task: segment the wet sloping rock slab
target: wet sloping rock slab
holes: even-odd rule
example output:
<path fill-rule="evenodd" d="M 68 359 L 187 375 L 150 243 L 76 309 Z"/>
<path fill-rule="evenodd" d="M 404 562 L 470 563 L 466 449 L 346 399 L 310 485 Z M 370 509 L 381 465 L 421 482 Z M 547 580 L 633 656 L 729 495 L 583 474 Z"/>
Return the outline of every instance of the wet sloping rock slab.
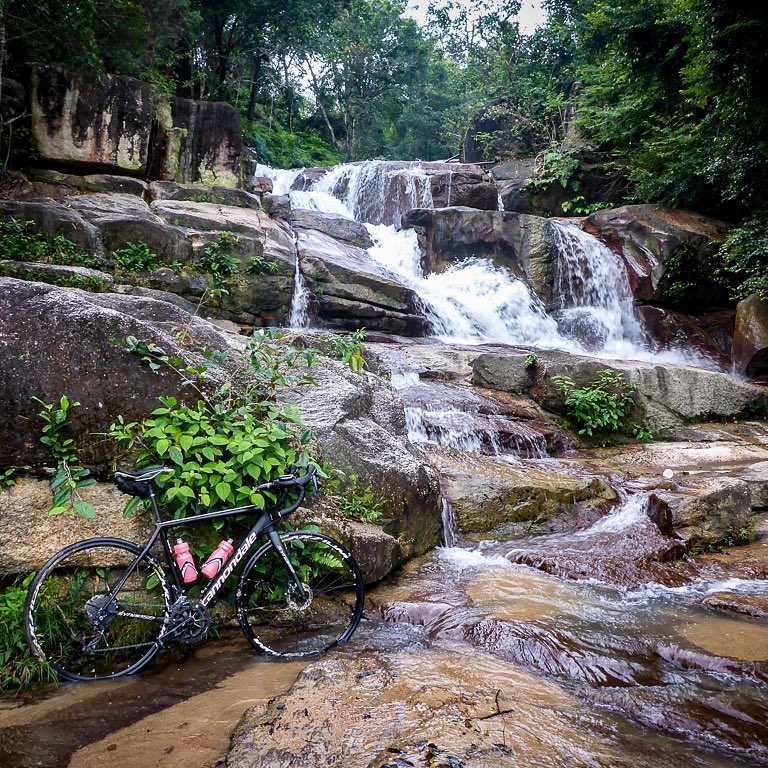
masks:
<path fill-rule="evenodd" d="M 574 533 L 543 536 L 528 541 L 522 546 L 514 542 L 498 545 L 500 549 L 506 549 L 504 556 L 512 562 L 527 565 L 557 576 L 570 579 L 597 579 L 603 582 L 633 587 L 651 582 L 677 585 L 684 580 L 680 570 L 672 572 L 664 567 L 667 562 L 680 559 L 685 552 L 684 544 L 672 536 L 672 513 L 664 502 L 652 495 L 648 498 L 634 497 L 627 501 L 616 511 L 585 529 Z"/>
<path fill-rule="evenodd" d="M 559 768 L 566 765 L 581 768 L 604 765 L 640 768 L 660 759 L 671 768 L 724 765 L 656 738 L 650 742 L 638 731 L 618 724 L 613 717 L 586 711 L 578 700 L 553 685 L 483 653 L 455 646 L 427 650 L 420 648 L 391 652 L 368 652 L 356 658 L 331 657 L 307 668 L 287 695 L 275 699 L 265 710 L 248 711 L 234 734 L 226 768 L 279 768 L 337 766 L 347 768 L 388 768 L 425 765 L 460 766 L 467 768 Z"/>
<path fill-rule="evenodd" d="M 430 458 L 441 474 L 443 493 L 453 508 L 459 532 L 472 538 L 502 537 L 506 533 L 514 533 L 516 523 L 540 524 L 559 516 L 576 516 L 607 508 L 607 502 L 616 501 L 616 494 L 607 482 L 599 477 L 570 472 L 555 465 L 539 463 L 513 463 L 431 446 L 427 449 Z"/>
<path fill-rule="evenodd" d="M 768 389 L 734 379 L 725 373 L 682 365 L 648 363 L 636 361 L 601 360 L 554 351 L 540 351 L 534 377 L 525 363 L 526 355 L 522 353 L 483 353 L 473 361 L 474 383 L 491 388 L 514 392 L 527 392 L 547 410 L 564 414 L 564 398 L 553 380 L 556 375 L 570 375 L 579 386 L 597 378 L 598 371 L 605 369 L 624 375 L 627 382 L 639 386 L 641 406 L 645 409 L 647 425 L 655 429 L 670 430 L 671 435 L 683 423 L 704 421 L 720 418 L 747 417 L 765 412 L 768 407 Z"/>
<path fill-rule="evenodd" d="M 419 335 L 426 329 L 426 320 L 420 315 L 418 295 L 372 262 L 362 248 L 343 242 L 315 229 L 299 229 L 297 233 L 297 249 L 302 272 L 314 296 L 313 300 L 320 318 L 335 327 L 354 329 L 361 327 L 404 335 Z"/>

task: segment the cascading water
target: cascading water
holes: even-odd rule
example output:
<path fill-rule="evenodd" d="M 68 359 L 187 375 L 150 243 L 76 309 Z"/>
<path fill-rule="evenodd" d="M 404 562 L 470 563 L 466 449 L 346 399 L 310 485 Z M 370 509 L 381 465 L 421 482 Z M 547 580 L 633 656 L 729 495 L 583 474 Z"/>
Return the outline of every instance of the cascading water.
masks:
<path fill-rule="evenodd" d="M 429 170 L 419 163 L 395 163 L 374 161 L 335 166 L 313 182 L 307 176 L 302 189 L 291 190 L 302 171 L 278 171 L 257 165 L 257 174 L 271 176 L 275 194 L 290 194 L 292 206 L 352 218 L 365 224 L 374 243 L 368 257 L 417 294 L 432 326 L 434 337 L 448 343 L 475 343 L 492 342 L 555 349 L 606 358 L 709 365 L 709 361 L 695 353 L 677 349 L 653 350 L 634 309 L 631 291 L 624 263 L 593 236 L 581 230 L 576 222 L 552 221 L 552 229 L 558 256 L 555 284 L 555 312 L 551 315 L 525 282 L 486 259 L 470 258 L 439 273 L 424 274 L 416 231 L 395 229 L 406 210 L 433 207 Z"/>
<path fill-rule="evenodd" d="M 577 339 L 593 353 L 602 353 L 618 357 L 632 357 L 632 353 L 645 346 L 645 336 L 634 311 L 632 294 L 624 265 L 614 253 L 598 240 L 579 228 L 578 224 L 554 221 L 552 229 L 559 257 L 555 275 L 554 295 L 556 315 L 561 331 Z"/>
<path fill-rule="evenodd" d="M 292 328 L 306 328 L 310 326 L 309 317 L 309 305 L 310 293 L 307 287 L 300 269 L 300 264 L 297 256 L 294 280 L 294 287 L 288 319 L 288 325 Z"/>
<path fill-rule="evenodd" d="M 558 255 L 554 287 L 555 318 L 562 334 L 576 341 L 591 355 L 613 359 L 631 359 L 708 366 L 712 363 L 695 352 L 679 349 L 658 350 L 653 348 L 636 313 L 626 267 L 622 260 L 598 239 L 581 229 L 578 223 L 552 220 L 552 231 Z"/>

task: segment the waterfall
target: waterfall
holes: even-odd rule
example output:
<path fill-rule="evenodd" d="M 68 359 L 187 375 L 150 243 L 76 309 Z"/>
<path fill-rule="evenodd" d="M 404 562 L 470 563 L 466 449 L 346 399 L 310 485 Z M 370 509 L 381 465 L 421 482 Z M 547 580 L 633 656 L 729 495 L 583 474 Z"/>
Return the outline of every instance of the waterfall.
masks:
<path fill-rule="evenodd" d="M 448 548 L 456 546 L 457 537 L 456 522 L 455 515 L 452 506 L 445 496 L 441 497 L 441 546 Z"/>
<path fill-rule="evenodd" d="M 294 282 L 294 287 L 288 319 L 288 326 L 291 328 L 305 328 L 309 327 L 309 312 L 308 312 L 310 293 L 307 287 L 300 269 L 299 259 L 297 254 Z"/>
<path fill-rule="evenodd" d="M 272 167 L 257 163 L 254 167 L 253 173 L 254 177 L 261 177 L 270 178 L 273 183 L 272 195 L 285 195 L 289 194 L 290 188 L 303 169 L 292 169 L 288 170 L 271 168 Z"/>
<path fill-rule="evenodd" d="M 445 343 L 496 343 L 556 349 L 610 359 L 631 359 L 700 365 L 711 365 L 701 354 L 680 349 L 653 349 L 634 308 L 626 266 L 612 251 L 573 222 L 552 220 L 553 241 L 558 253 L 554 289 L 554 310 L 551 315 L 525 282 L 484 258 L 470 258 L 439 273 L 424 273 L 416 231 L 396 229 L 405 211 L 416 207 L 433 208 L 430 172 L 440 170 L 417 163 L 375 161 L 338 165 L 318 177 L 308 175 L 297 185 L 301 170 L 283 171 L 257 166 L 256 173 L 273 179 L 274 194 L 289 194 L 292 206 L 356 219 L 367 227 L 374 244 L 368 251 L 368 257 L 417 294 L 434 336 Z M 307 322 L 299 268 L 290 322 Z M 449 169 L 448 191 L 449 203 L 452 190 L 452 173 Z"/>
<path fill-rule="evenodd" d="M 554 314 L 560 333 L 576 342 L 587 354 L 608 359 L 630 359 L 712 367 L 712 362 L 697 352 L 680 348 L 654 349 L 637 315 L 626 266 L 623 260 L 597 238 L 582 230 L 577 222 L 552 220 L 555 247 L 558 253 L 554 289 Z"/>
<path fill-rule="evenodd" d="M 399 226 L 402 214 L 411 208 L 433 208 L 433 202 L 430 178 L 420 164 L 410 165 L 380 161 L 340 165 L 332 169 L 312 186 L 311 193 L 329 195 L 342 202 L 353 218 L 361 222 L 377 225 L 382 224 Z"/>
<path fill-rule="evenodd" d="M 644 333 L 635 313 L 633 298 L 625 266 L 620 258 L 596 238 L 585 232 L 575 223 L 554 221 L 552 225 L 558 257 L 554 289 L 557 322 L 562 332 L 578 340 L 589 352 L 615 357 L 632 357 L 647 346 Z"/>

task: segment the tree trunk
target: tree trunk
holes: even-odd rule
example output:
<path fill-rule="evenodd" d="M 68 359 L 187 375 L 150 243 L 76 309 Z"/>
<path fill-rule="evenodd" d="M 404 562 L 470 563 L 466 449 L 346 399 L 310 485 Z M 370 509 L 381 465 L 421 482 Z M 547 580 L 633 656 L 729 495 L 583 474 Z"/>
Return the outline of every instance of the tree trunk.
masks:
<path fill-rule="evenodd" d="M 259 82 L 261 78 L 261 65 L 263 53 L 258 49 L 252 52 L 252 76 L 247 114 L 247 119 L 252 122 L 255 118 L 259 86 Z"/>

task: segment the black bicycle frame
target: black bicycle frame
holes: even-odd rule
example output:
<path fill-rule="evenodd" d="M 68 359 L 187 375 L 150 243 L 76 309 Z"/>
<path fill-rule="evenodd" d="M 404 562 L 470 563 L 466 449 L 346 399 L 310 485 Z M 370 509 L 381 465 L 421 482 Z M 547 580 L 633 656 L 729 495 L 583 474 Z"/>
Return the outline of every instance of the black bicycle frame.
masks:
<path fill-rule="evenodd" d="M 295 485 L 299 492 L 297 500 L 289 506 L 277 511 L 277 505 L 273 508 L 251 505 L 205 513 L 175 520 L 162 521 L 154 492 L 150 486 L 150 498 L 156 518 L 155 528 L 143 549 L 112 589 L 113 595 L 117 595 L 139 562 L 145 558 L 159 538 L 163 546 L 168 568 L 172 575 L 176 599 L 186 593 L 177 568 L 174 567 L 174 557 L 167 533 L 177 527 L 195 525 L 240 514 L 260 512 L 260 517 L 219 573 L 203 590 L 198 601 L 207 607 L 213 604 L 223 584 L 261 536 L 266 533 L 286 567 L 294 583 L 300 600 L 306 600 L 307 596 L 303 586 L 289 558 L 275 527 L 277 522 L 297 509 L 305 498 L 305 488 L 300 485 Z M 273 488 L 274 484 L 270 483 L 260 488 Z"/>

